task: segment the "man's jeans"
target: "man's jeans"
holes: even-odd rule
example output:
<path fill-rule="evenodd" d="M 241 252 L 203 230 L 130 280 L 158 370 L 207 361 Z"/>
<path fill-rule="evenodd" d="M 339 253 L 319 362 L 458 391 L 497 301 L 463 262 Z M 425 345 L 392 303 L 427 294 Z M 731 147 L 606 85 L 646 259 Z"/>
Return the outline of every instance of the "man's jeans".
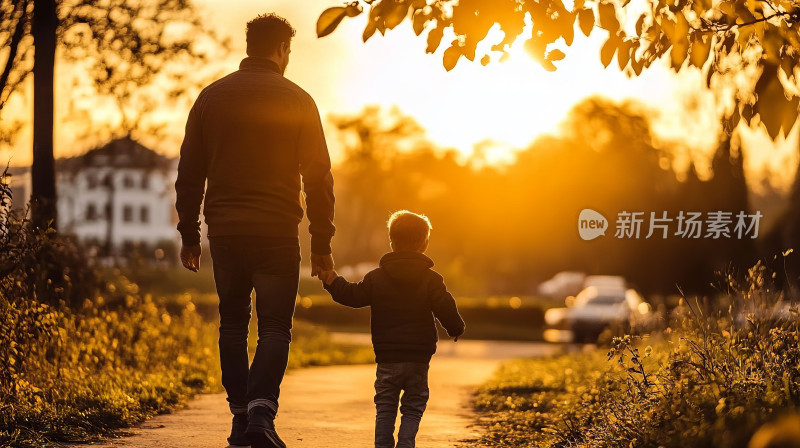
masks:
<path fill-rule="evenodd" d="M 428 378 L 429 363 L 401 362 L 399 363 L 380 363 L 377 367 L 375 386 L 376 393 L 374 399 L 376 406 L 375 448 L 414 448 L 416 434 L 429 397 Z M 398 404 L 400 404 L 401 422 L 396 447 L 394 437 L 395 422 L 397 416 Z"/>
<path fill-rule="evenodd" d="M 234 414 L 247 412 L 249 407 L 260 405 L 268 407 L 274 416 L 277 412 L 280 387 L 287 366 L 293 316 L 298 288 L 300 253 L 298 238 L 275 238 L 240 236 L 219 236 L 210 238 L 210 244 L 215 282 L 219 297 L 220 329 L 219 343 L 222 373 L 222 383 L 227 392 L 229 405 Z M 251 316 L 251 294 L 254 288 L 256 292 L 256 312 L 258 319 L 258 343 L 252 365 L 248 365 L 248 333 Z"/>

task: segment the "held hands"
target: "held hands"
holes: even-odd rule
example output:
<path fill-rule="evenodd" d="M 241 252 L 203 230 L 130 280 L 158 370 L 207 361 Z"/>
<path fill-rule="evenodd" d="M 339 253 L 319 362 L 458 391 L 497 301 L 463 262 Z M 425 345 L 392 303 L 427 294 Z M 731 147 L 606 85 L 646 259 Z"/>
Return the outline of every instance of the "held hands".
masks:
<path fill-rule="evenodd" d="M 332 271 L 334 268 L 334 262 L 333 258 L 331 254 L 321 255 L 312 253 L 310 258 L 311 260 L 311 277 L 319 277 L 322 272 L 326 271 Z"/>
<path fill-rule="evenodd" d="M 187 246 L 182 246 L 180 252 L 180 258 L 183 265 L 186 269 L 196 272 L 199 270 L 200 266 L 201 247 L 198 243 L 197 245 Z"/>
<path fill-rule="evenodd" d="M 338 273 L 334 270 L 329 270 L 321 272 L 318 276 L 319 278 L 325 285 L 329 285 L 332 284 L 334 280 L 338 277 Z"/>

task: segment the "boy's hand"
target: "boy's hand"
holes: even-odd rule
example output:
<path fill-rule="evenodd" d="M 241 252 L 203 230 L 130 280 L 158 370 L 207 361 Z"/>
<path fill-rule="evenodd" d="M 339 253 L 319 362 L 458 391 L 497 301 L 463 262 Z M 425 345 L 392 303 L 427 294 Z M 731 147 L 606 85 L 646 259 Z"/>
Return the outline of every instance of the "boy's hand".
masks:
<path fill-rule="evenodd" d="M 324 285 L 329 285 L 333 283 L 334 280 L 338 277 L 338 273 L 336 271 L 332 270 L 326 270 L 328 271 L 323 271 L 319 273 L 319 278 L 326 284 Z"/>
<path fill-rule="evenodd" d="M 459 338 L 461 338 L 463 336 L 464 332 L 463 329 L 460 334 L 456 335 L 454 338 L 454 342 L 458 342 Z"/>
<path fill-rule="evenodd" d="M 311 268 L 312 266 L 311 276 L 315 277 L 326 271 L 334 270 L 334 262 L 333 258 L 331 254 L 321 255 L 312 253 L 310 258 L 311 260 Z"/>

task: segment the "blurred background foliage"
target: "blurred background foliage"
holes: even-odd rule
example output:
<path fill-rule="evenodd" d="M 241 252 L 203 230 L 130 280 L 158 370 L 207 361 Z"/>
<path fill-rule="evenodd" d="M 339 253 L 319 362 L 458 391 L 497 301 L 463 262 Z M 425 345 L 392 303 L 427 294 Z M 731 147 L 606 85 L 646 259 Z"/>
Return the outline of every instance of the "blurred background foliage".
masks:
<path fill-rule="evenodd" d="M 337 233 L 332 244 L 338 265 L 374 264 L 388 248 L 385 222 L 392 210 L 408 209 L 429 215 L 433 225 L 429 253 L 452 289 L 463 295 L 534 294 L 538 284 L 562 270 L 581 270 L 591 274 L 621 274 L 646 294 L 674 294 L 682 291 L 705 294 L 716 294 L 715 286 L 708 283 L 716 271 L 744 273 L 759 257 L 768 257 L 798 244 L 796 230 L 800 200 L 798 182 L 787 196 L 768 185 L 756 185 L 745 178 L 744 157 L 737 135 L 722 132 L 710 165 L 712 173 L 700 178 L 693 163 L 686 169 L 676 169 L 675 157 L 685 148 L 655 139 L 650 128 L 650 112 L 634 102 L 618 103 L 594 97 L 576 105 L 563 123 L 561 134 L 542 136 L 504 165 L 486 164 L 480 152 L 466 160 L 429 142 L 419 124 L 398 111 L 367 108 L 360 115 L 333 118 L 345 148 L 345 156 L 335 168 L 337 207 Z M 666 212 L 673 219 L 682 211 L 726 211 L 764 214 L 757 239 L 685 239 L 675 235 L 646 239 L 648 219 L 643 224 L 640 239 L 614 239 L 616 214 L 621 211 Z M 601 212 L 610 222 L 606 236 L 592 241 L 581 241 L 576 230 L 578 213 L 586 207 Z M 790 256 L 778 274 L 796 280 L 797 262 Z"/>

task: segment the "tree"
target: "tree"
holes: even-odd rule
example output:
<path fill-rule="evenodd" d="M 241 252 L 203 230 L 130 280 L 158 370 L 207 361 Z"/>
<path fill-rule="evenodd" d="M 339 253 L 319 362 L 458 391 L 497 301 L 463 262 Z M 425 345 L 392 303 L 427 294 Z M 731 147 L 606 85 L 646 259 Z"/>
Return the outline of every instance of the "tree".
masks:
<path fill-rule="evenodd" d="M 616 55 L 619 68 L 634 77 L 664 56 L 676 72 L 693 67 L 703 71 L 709 89 L 716 84 L 721 92 L 733 87 L 734 101 L 725 113 L 729 130 L 743 118 L 749 124 L 757 114 L 773 138 L 789 132 L 798 116 L 797 78 L 795 72 L 800 62 L 800 9 L 794 0 L 718 0 L 575 0 L 571 10 L 559 0 L 362 0 L 327 9 L 319 17 L 317 31 L 320 37 L 330 34 L 344 18 L 358 16 L 368 6 L 369 16 L 363 35 L 364 42 L 378 32 L 383 33 L 409 19 L 417 36 L 427 31 L 427 53 L 433 53 L 440 45 L 446 29 L 451 29 L 455 37 L 443 53 L 443 64 L 448 71 L 454 68 L 460 59 L 475 61 L 477 44 L 486 38 L 491 28 L 497 24 L 506 36 L 479 60 L 486 66 L 498 53 L 500 60 L 508 56 L 509 46 L 518 39 L 525 39 L 525 48 L 547 70 L 556 71 L 556 62 L 565 58 L 567 54 L 557 47 L 563 42 L 568 47 L 574 41 L 575 25 L 586 35 L 607 31 L 608 37 L 600 51 L 601 64 L 608 67 Z M 532 33 L 524 35 L 526 15 L 533 22 Z M 734 78 L 741 73 L 750 76 L 744 84 Z"/>
<path fill-rule="evenodd" d="M 188 69 L 166 73 L 164 69 L 169 64 L 201 62 L 208 56 L 195 43 L 203 37 L 214 37 L 213 33 L 205 29 L 190 0 L 63 0 L 0 0 L 0 45 L 5 62 L 0 73 L 0 117 L 9 98 L 21 92 L 23 84 L 32 73 L 34 82 L 32 199 L 35 205 L 32 218 L 35 225 L 42 227 L 55 222 L 56 215 L 55 202 L 56 198 L 53 149 L 54 79 L 56 55 L 67 62 L 89 63 L 89 73 L 98 94 L 112 97 L 116 100 L 124 117 L 122 126 L 127 131 L 136 127 L 138 120 L 132 119 L 126 104 L 134 100 L 137 91 L 158 79 L 166 89 L 165 99 L 181 97 L 186 91 Z"/>

